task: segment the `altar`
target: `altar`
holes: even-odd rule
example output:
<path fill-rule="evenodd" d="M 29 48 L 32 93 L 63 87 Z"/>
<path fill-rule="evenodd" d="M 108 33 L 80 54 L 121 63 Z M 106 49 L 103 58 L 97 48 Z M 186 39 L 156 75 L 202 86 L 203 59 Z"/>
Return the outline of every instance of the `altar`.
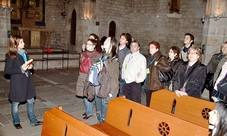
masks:
<path fill-rule="evenodd" d="M 51 43 L 51 33 L 55 31 L 54 30 L 41 28 L 36 28 L 22 27 L 18 27 L 19 32 L 22 37 L 24 38 L 25 44 L 27 48 L 35 48 L 50 47 Z"/>

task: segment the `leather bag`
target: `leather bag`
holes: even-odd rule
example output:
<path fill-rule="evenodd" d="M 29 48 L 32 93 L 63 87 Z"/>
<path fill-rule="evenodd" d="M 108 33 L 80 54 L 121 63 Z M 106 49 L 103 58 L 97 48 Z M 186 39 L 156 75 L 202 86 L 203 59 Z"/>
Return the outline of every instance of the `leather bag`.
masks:
<path fill-rule="evenodd" d="M 158 75 L 160 82 L 165 83 L 163 82 L 167 82 L 171 80 L 173 76 L 173 71 L 171 67 L 171 70 L 168 72 L 164 72 L 160 70 L 158 70 Z M 161 55 L 158 60 L 163 56 Z"/>
<path fill-rule="evenodd" d="M 158 75 L 160 82 L 167 82 L 171 80 L 173 76 L 173 70 L 172 69 L 168 72 L 164 72 L 160 70 L 158 70 Z"/>
<path fill-rule="evenodd" d="M 217 85 L 217 90 L 222 94 L 226 96 L 227 96 L 227 73 L 226 75 Z"/>

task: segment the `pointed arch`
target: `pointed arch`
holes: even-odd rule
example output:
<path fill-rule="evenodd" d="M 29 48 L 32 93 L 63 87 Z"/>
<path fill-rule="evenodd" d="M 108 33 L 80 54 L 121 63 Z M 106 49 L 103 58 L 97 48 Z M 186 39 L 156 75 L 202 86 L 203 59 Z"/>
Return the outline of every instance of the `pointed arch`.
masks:
<path fill-rule="evenodd" d="M 75 45 L 76 41 L 76 22 L 77 18 L 76 17 L 76 13 L 75 9 L 74 9 L 71 16 L 71 23 L 70 38 L 70 44 Z"/>
<path fill-rule="evenodd" d="M 115 37 L 116 33 L 116 23 L 113 21 L 111 21 L 109 25 L 109 36 Z"/>

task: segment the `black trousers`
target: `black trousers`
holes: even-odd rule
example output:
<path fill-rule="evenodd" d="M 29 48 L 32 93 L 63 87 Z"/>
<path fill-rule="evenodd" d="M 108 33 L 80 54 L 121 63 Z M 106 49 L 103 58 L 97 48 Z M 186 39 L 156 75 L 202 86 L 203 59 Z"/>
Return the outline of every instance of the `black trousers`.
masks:
<path fill-rule="evenodd" d="M 127 85 L 127 82 L 124 86 L 124 92 L 123 90 L 125 97 L 126 95 L 126 98 L 135 102 L 140 103 L 141 103 L 141 83 L 131 82 L 133 83 L 128 83 Z"/>

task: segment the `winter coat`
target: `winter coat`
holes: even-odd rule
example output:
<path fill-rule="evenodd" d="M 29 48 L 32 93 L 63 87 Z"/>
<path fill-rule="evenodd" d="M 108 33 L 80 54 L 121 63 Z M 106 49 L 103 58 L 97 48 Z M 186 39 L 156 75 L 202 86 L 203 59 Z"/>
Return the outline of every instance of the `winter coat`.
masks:
<path fill-rule="evenodd" d="M 165 56 L 161 57 L 160 56 L 162 55 L 160 51 L 160 50 L 156 52 L 153 56 L 149 56 L 147 64 L 148 62 L 148 66 L 149 64 L 153 59 L 155 59 L 152 64 L 148 67 L 150 73 L 147 74 L 146 85 L 146 89 L 149 90 L 156 91 L 154 90 L 159 90 L 165 88 L 165 83 L 160 82 L 158 75 L 158 70 L 165 71 L 163 72 L 168 72 L 172 69 L 171 68 L 168 64 L 167 58 Z M 158 61 L 157 65 L 155 67 L 155 61 Z"/>
<path fill-rule="evenodd" d="M 173 82 L 173 90 L 180 90 L 183 86 L 185 82 L 187 79 L 188 77 L 188 81 L 185 87 L 186 93 L 190 96 L 196 97 L 199 98 L 201 97 L 201 92 L 203 88 L 206 78 L 206 73 L 207 67 L 204 65 L 200 63 L 202 62 L 197 61 L 194 65 L 189 68 L 187 73 L 184 73 L 187 71 L 188 63 L 189 62 L 185 62 L 180 65 L 172 80 Z"/>
<path fill-rule="evenodd" d="M 25 73 L 22 73 L 21 66 L 25 63 L 22 56 L 17 53 L 16 56 L 16 58 L 14 60 L 9 54 L 6 58 L 4 73 L 10 75 L 10 85 L 9 100 L 13 102 L 24 102 L 28 99 L 34 98 L 36 95 L 35 89 L 33 81 L 32 75 L 29 69 L 27 71 L 28 75 L 27 77 Z"/>
<path fill-rule="evenodd" d="M 111 80 L 111 89 L 110 93 L 113 94 L 117 94 L 119 89 L 119 84 L 118 80 L 119 72 L 119 68 L 118 70 L 119 63 L 117 58 L 113 58 L 111 59 L 107 59 L 104 63 L 106 67 L 109 74 L 110 74 Z"/>
<path fill-rule="evenodd" d="M 169 64 L 173 71 L 173 74 L 174 76 L 180 64 L 184 62 L 183 61 L 182 59 L 175 59 L 171 61 L 169 61 Z M 166 83 L 166 87 L 167 86 L 169 90 L 172 90 L 172 78 L 170 81 Z"/>
<path fill-rule="evenodd" d="M 216 53 L 218 54 L 214 54 L 207 65 L 207 73 L 215 73 L 215 72 L 220 61 L 225 55 L 224 55 L 221 53 Z"/>
<path fill-rule="evenodd" d="M 76 92 L 76 96 L 82 97 L 84 96 L 83 93 L 84 95 L 83 91 L 85 83 L 85 81 L 87 77 L 88 74 L 87 74 L 80 72 L 79 71 L 79 75 L 77 81 Z M 91 58 L 93 64 L 99 61 L 100 55 L 98 55 Z M 95 52 L 97 50 L 95 50 L 91 52 L 90 52 L 86 50 L 86 53 L 89 55 Z M 83 56 L 83 54 L 81 54 L 80 61 L 82 60 Z"/>

